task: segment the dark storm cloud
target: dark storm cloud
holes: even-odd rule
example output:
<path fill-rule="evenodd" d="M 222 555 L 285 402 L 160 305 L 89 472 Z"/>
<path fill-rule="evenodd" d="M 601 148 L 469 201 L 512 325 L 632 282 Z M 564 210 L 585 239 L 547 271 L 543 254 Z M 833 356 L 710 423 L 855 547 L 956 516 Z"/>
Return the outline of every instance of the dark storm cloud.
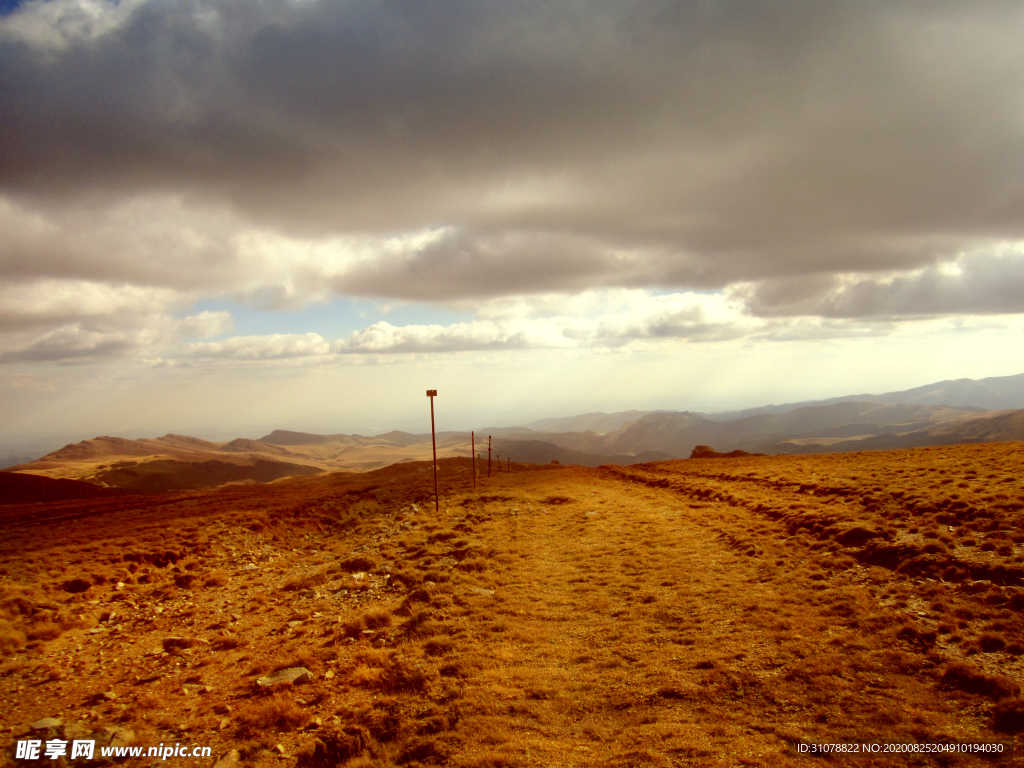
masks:
<path fill-rule="evenodd" d="M 1000 269 L 1016 280 L 1014 259 L 991 261 L 992 276 L 946 290 L 878 283 L 870 274 L 925 270 L 964 251 L 1024 235 L 1024 132 L 1019 95 L 1024 87 L 1024 10 L 1016 3 L 590 2 L 299 0 L 125 0 L 117 5 L 90 0 L 99 15 L 82 12 L 82 0 L 32 2 L 0 21 L 0 194 L 8 200 L 0 262 L 6 274 L 165 286 L 184 291 L 290 293 L 328 288 L 342 294 L 440 301 L 601 287 L 718 288 L 741 281 L 755 283 L 749 299 L 761 313 L 804 311 L 832 316 L 1021 310 L 998 292 Z M 252 286 L 254 262 L 239 257 L 235 237 L 249 227 L 291 238 L 378 237 L 438 228 L 446 233 L 424 246 L 326 269 L 307 264 L 268 271 L 268 285 Z M 171 213 L 117 218 L 147 198 L 181 200 Z M 830 282 L 847 273 L 867 274 L 860 286 Z M 808 295 L 793 302 L 770 296 L 799 289 Z"/>
<path fill-rule="evenodd" d="M 1024 313 L 1024 258 L 999 254 L 988 254 L 953 261 L 900 275 L 877 277 L 864 276 L 811 278 L 767 281 L 736 291 L 755 315 L 766 317 L 813 315 L 832 318 L 850 318 L 936 316 L 950 314 L 1007 314 Z"/>

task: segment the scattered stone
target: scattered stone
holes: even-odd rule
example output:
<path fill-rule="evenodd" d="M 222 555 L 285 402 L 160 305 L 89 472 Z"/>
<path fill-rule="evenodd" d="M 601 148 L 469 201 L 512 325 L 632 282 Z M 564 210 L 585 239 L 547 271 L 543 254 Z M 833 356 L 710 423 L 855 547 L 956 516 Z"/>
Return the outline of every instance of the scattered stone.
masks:
<path fill-rule="evenodd" d="M 287 626 L 291 628 L 295 628 L 300 626 L 304 623 L 303 622 L 299 620 L 288 621 Z"/>
<path fill-rule="evenodd" d="M 185 694 L 203 694 L 208 693 L 212 690 L 209 686 L 193 683 L 185 683 L 182 687 Z"/>
<path fill-rule="evenodd" d="M 219 758 L 214 764 L 212 768 L 232 768 L 240 762 L 240 752 L 236 749 L 232 749 Z"/>
<path fill-rule="evenodd" d="M 218 730 L 223 730 L 229 726 L 231 721 L 230 718 L 225 717 L 220 720 Z"/>
<path fill-rule="evenodd" d="M 213 711 L 217 714 L 231 714 L 232 710 L 231 706 L 223 703 L 215 706 Z"/>
<path fill-rule="evenodd" d="M 493 595 L 496 593 L 492 590 L 482 588 L 470 587 L 468 592 L 475 594 Z"/>
<path fill-rule="evenodd" d="M 242 616 L 236 613 L 231 613 L 230 616 L 234 621 L 240 621 L 242 618 Z"/>
<path fill-rule="evenodd" d="M 335 677 L 335 673 L 333 670 L 329 670 L 325 673 L 324 678 L 327 680 L 333 679 L 334 675 Z"/>
<path fill-rule="evenodd" d="M 312 675 L 309 670 L 303 667 L 292 667 L 275 672 L 269 675 L 257 679 L 257 684 L 263 687 L 267 687 L 283 683 L 289 683 L 293 685 L 298 685 L 310 682 Z"/>
<path fill-rule="evenodd" d="M 162 639 L 162 644 L 163 650 L 169 653 L 176 651 L 189 649 L 196 645 L 209 642 L 198 638 L 179 637 L 175 636 Z"/>
<path fill-rule="evenodd" d="M 243 566 L 242 570 L 252 571 L 254 570 L 258 570 L 259 568 L 255 563 L 251 562 Z"/>
<path fill-rule="evenodd" d="M 58 728 L 63 724 L 62 721 L 56 718 L 49 717 L 41 719 L 31 724 L 30 727 L 33 730 L 41 730 L 54 728 Z"/>
<path fill-rule="evenodd" d="M 99 694 L 99 699 L 107 701 L 112 701 L 117 698 L 117 694 L 112 691 L 107 691 Z"/>

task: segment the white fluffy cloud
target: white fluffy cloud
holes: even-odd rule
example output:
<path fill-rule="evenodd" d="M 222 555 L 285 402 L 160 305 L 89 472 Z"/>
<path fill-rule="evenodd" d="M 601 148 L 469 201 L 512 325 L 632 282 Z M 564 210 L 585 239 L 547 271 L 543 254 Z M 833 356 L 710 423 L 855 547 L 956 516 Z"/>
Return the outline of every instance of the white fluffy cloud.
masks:
<path fill-rule="evenodd" d="M 628 295 L 590 296 L 589 304 L 609 310 L 588 316 L 558 315 L 543 317 L 517 316 L 440 325 L 395 325 L 380 321 L 332 342 L 315 333 L 231 337 L 220 341 L 187 344 L 170 350 L 167 364 L 192 365 L 205 363 L 228 364 L 235 363 L 302 364 L 344 363 L 358 356 L 392 360 L 405 355 L 483 351 L 574 350 L 602 350 L 666 344 L 719 342 L 743 338 L 766 340 L 818 340 L 859 337 L 892 333 L 895 324 L 811 318 L 762 318 L 752 315 L 741 301 L 725 295 L 688 293 L 653 296 L 631 291 Z"/>
<path fill-rule="evenodd" d="M 293 359 L 322 357 L 330 353 L 330 345 L 318 334 L 312 333 L 304 334 L 275 334 L 259 336 L 242 336 L 234 337 L 218 342 L 202 342 L 190 344 L 187 348 L 186 357 L 193 359 L 223 360 L 249 362 L 258 361 L 276 361 Z"/>

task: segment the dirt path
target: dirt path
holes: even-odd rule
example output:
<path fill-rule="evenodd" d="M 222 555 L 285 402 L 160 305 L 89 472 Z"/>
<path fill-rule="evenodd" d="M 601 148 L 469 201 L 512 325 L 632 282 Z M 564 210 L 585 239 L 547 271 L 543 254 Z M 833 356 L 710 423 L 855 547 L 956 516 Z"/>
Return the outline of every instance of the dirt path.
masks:
<path fill-rule="evenodd" d="M 579 484 L 567 473 L 561 486 L 568 503 L 546 504 L 543 498 L 561 495 L 557 484 L 512 477 L 491 486 L 491 493 L 507 492 L 511 499 L 486 505 L 493 517 L 485 538 L 505 542 L 512 558 L 497 574 L 496 595 L 473 594 L 478 610 L 470 614 L 474 639 L 487 646 L 489 662 L 466 681 L 465 695 L 490 714 L 464 720 L 459 729 L 493 745 L 525 765 L 559 766 L 788 764 L 797 758 L 785 755 L 785 739 L 927 742 L 977 738 L 982 730 L 975 719 L 958 712 L 924 672 L 928 659 L 893 645 L 891 637 L 874 631 L 889 623 L 854 577 L 797 572 L 799 563 L 778 555 L 786 534 L 779 527 L 747 520 L 725 504 L 707 504 L 696 517 L 686 500 L 669 491 L 632 487 L 608 475 Z M 736 544 L 740 533 L 756 545 Z"/>

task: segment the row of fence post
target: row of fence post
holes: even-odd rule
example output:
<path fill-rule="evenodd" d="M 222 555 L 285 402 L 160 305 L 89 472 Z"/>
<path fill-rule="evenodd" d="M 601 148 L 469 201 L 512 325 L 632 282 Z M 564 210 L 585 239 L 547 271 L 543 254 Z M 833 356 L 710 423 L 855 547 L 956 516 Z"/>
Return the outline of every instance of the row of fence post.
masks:
<path fill-rule="evenodd" d="M 437 390 L 427 390 L 426 395 L 430 399 L 431 421 L 431 428 L 433 459 L 433 475 L 435 495 L 435 511 L 439 513 L 439 498 L 438 477 L 434 407 L 434 399 L 437 395 Z M 471 430 L 471 447 L 473 488 L 476 489 L 477 473 L 476 469 L 475 432 Z M 487 477 L 491 477 L 491 461 L 492 449 L 491 436 L 488 436 L 488 448 Z M 507 458 L 507 472 L 511 473 L 511 458 Z M 496 455 L 499 472 L 501 466 L 500 455 Z"/>

